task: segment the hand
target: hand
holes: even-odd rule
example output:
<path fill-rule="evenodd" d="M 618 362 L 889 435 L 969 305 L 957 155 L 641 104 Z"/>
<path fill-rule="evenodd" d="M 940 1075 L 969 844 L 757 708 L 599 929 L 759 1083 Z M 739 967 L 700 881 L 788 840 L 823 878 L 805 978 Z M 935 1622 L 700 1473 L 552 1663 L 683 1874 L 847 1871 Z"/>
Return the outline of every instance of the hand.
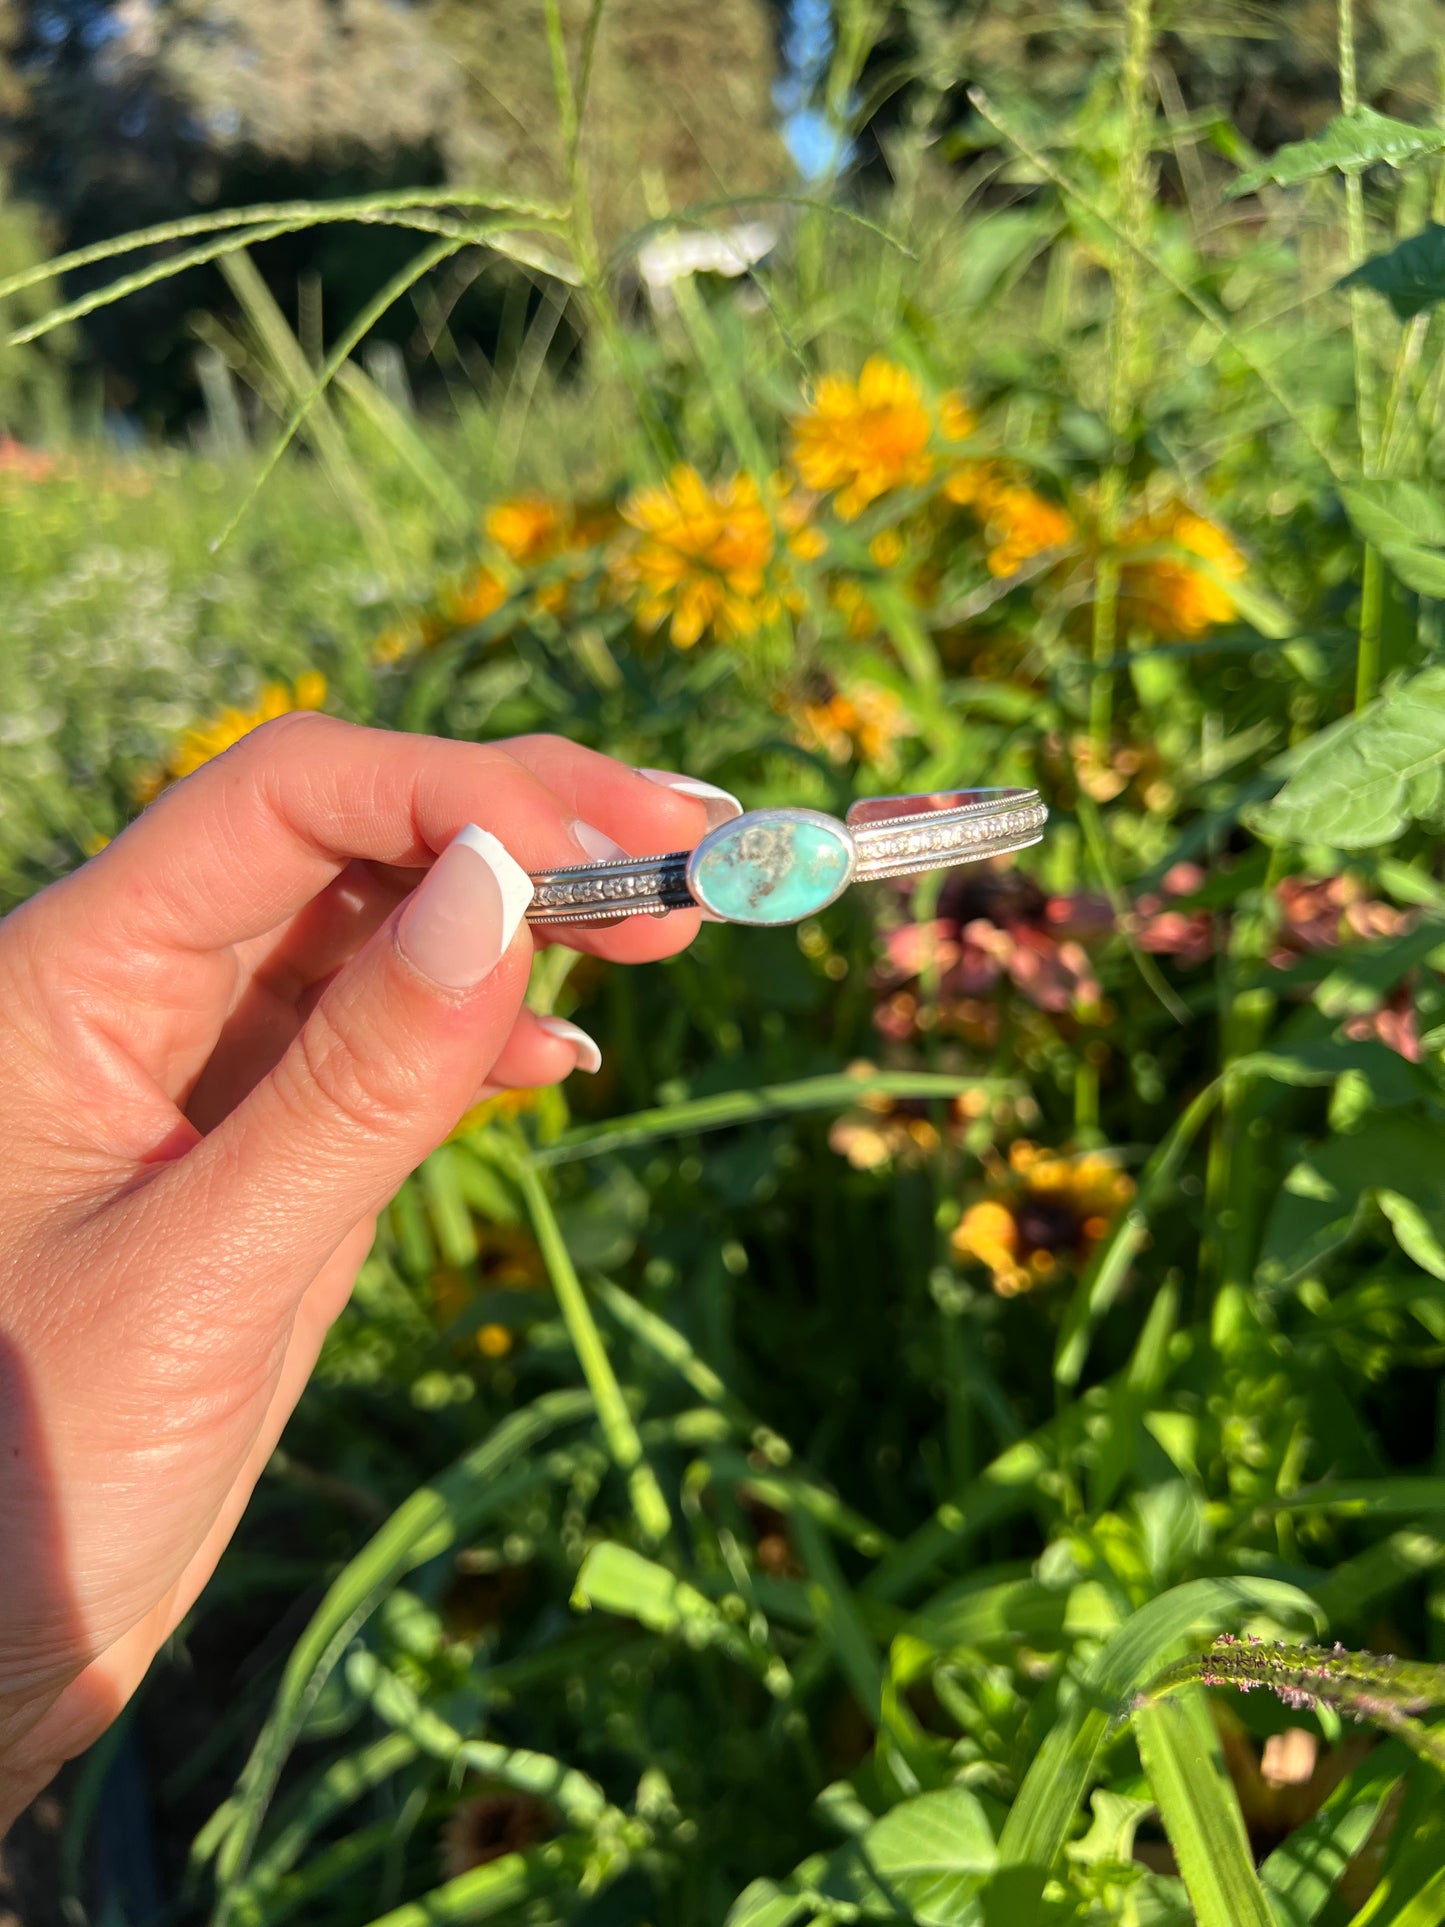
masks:
<path fill-rule="evenodd" d="M 0 1828 L 111 1720 L 214 1569 L 349 1290 L 385 1200 L 489 1087 L 554 1082 L 574 1068 L 590 1040 L 523 1010 L 531 953 L 525 872 L 605 854 L 608 837 L 636 856 L 692 846 L 706 830 L 705 803 L 600 756 L 545 737 L 485 747 L 360 729 L 322 716 L 292 715 L 267 725 L 166 794 L 92 861 L 0 922 Z M 692 940 L 696 912 L 570 933 L 575 946 L 622 963 L 657 959 Z"/>

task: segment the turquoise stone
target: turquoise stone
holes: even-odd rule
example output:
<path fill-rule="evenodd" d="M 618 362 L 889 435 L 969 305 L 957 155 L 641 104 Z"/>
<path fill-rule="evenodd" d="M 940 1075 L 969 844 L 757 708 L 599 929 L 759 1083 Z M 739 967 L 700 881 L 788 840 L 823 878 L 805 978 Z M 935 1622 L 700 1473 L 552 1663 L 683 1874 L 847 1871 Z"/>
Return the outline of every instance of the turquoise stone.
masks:
<path fill-rule="evenodd" d="M 694 854 L 688 880 L 698 901 L 727 920 L 755 924 L 783 925 L 797 922 L 828 905 L 845 889 L 852 872 L 854 856 L 851 840 L 842 829 L 824 816 L 800 820 L 758 811 L 738 818 L 709 834 Z"/>

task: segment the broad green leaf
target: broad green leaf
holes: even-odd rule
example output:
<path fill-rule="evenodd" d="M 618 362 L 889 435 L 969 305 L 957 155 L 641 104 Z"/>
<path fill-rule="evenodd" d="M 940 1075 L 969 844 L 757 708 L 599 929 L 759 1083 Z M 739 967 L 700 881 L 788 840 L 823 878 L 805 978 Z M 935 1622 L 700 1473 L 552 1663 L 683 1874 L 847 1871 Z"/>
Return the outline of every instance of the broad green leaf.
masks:
<path fill-rule="evenodd" d="M 999 1840 L 1000 1865 L 1030 1868 L 1040 1880 L 1051 1874 L 1113 1725 L 1134 1694 L 1150 1683 L 1185 1637 L 1216 1633 L 1254 1612 L 1277 1618 L 1304 1616 L 1320 1625 L 1318 1606 L 1302 1590 L 1282 1582 L 1239 1576 L 1192 1581 L 1155 1597 L 1133 1614 L 1095 1657 L 1081 1679 L 1079 1694 L 1047 1735 L 1026 1774 Z"/>
<path fill-rule="evenodd" d="M 1385 296 L 1400 319 L 1410 319 L 1445 299 L 1445 226 L 1431 222 L 1426 228 L 1384 253 L 1364 261 L 1337 284 L 1342 288 L 1364 285 Z"/>
<path fill-rule="evenodd" d="M 1333 119 L 1316 139 L 1284 145 L 1261 165 L 1244 173 L 1226 192 L 1230 199 L 1251 193 L 1267 183 L 1282 186 L 1294 185 L 1335 171 L 1353 174 L 1378 163 L 1398 167 L 1419 156 L 1445 149 L 1445 130 L 1402 122 L 1363 106 Z"/>
<path fill-rule="evenodd" d="M 809 1857 L 784 1882 L 754 1882 L 734 1904 L 725 1927 L 785 1927 L 803 1911 L 828 1913 L 847 1910 L 844 1917 L 909 1922 L 916 1927 L 983 1927 L 981 1892 L 996 1863 L 996 1847 L 981 1804 L 969 1790 L 954 1786 L 919 1794 L 898 1804 L 857 1837 L 828 1854 Z"/>
<path fill-rule="evenodd" d="M 1445 1162 L 1441 1156 L 1441 1124 L 1416 1113 L 1388 1112 L 1371 1114 L 1359 1131 L 1327 1140 L 1304 1156 L 1287 1175 L 1265 1229 L 1258 1274 L 1263 1283 L 1280 1284 L 1295 1280 L 1348 1240 L 1369 1200 L 1378 1202 L 1405 1253 L 1434 1277 L 1445 1279 Z"/>
<path fill-rule="evenodd" d="M 1205 1693 L 1198 1686 L 1189 1686 L 1135 1710 L 1132 1723 L 1145 1771 L 1200 1927 L 1276 1927 L 1254 1866 L 1238 1799 L 1224 1768 Z"/>
<path fill-rule="evenodd" d="M 1366 479 L 1340 489 L 1341 500 L 1358 535 L 1378 550 L 1401 581 L 1421 594 L 1445 597 L 1445 506 L 1428 489 L 1404 480 Z"/>
<path fill-rule="evenodd" d="M 1262 835 L 1277 840 L 1330 845 L 1341 850 L 1370 848 L 1392 841 L 1410 821 L 1432 816 L 1439 806 L 1441 769 L 1445 764 L 1445 666 L 1424 671 L 1320 739 L 1300 759 L 1284 788 L 1272 801 L 1250 812 L 1246 820 Z"/>
<path fill-rule="evenodd" d="M 977 1897 L 984 1878 L 992 1871 L 998 1852 L 980 1801 L 965 1788 L 954 1786 L 918 1795 L 893 1808 L 864 1833 L 857 1850 L 877 1883 L 901 1903 L 900 1912 L 923 1927 L 962 1927 L 979 1919 Z"/>

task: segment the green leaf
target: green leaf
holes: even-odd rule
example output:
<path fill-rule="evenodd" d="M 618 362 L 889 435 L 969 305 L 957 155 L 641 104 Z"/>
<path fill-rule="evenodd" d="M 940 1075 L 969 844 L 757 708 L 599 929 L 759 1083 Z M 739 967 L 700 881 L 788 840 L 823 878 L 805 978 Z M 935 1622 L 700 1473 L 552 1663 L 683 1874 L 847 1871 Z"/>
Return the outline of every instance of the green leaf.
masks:
<path fill-rule="evenodd" d="M 1348 1240 L 1371 1198 L 1378 1202 L 1404 1252 L 1431 1275 L 1445 1280 L 1445 1167 L 1440 1154 L 1441 1125 L 1416 1113 L 1373 1113 L 1359 1131 L 1327 1140 L 1300 1160 L 1287 1175 L 1265 1230 L 1258 1275 L 1264 1284 L 1286 1284 L 1302 1276 Z"/>
<path fill-rule="evenodd" d="M 814 1855 L 800 1864 L 785 1882 L 753 1882 L 728 1913 L 726 1927 L 785 1927 L 806 1909 L 833 1918 L 846 1909 L 843 1917 L 912 1922 L 917 1927 L 982 1927 L 982 1891 L 996 1863 L 996 1847 L 981 1804 L 966 1788 L 951 1786 L 906 1799 L 868 1827 L 862 1835 L 826 1855 Z"/>
<path fill-rule="evenodd" d="M 1276 1927 L 1269 1904 L 1254 1867 L 1238 1799 L 1224 1768 L 1206 1697 L 1201 1689 L 1192 1685 L 1135 1710 L 1132 1723 L 1145 1770 L 1200 1927 Z"/>
<path fill-rule="evenodd" d="M 1267 838 L 1298 843 L 1324 843 L 1341 850 L 1372 848 L 1395 839 L 1410 821 L 1429 818 L 1438 810 L 1440 773 L 1445 763 L 1445 665 L 1424 671 L 1340 726 L 1318 738 L 1302 756 L 1280 794 L 1248 815 L 1250 826 Z"/>
<path fill-rule="evenodd" d="M 893 1642 L 893 1671 L 900 1684 L 910 1683 L 935 1655 L 971 1648 L 1104 1637 L 1117 1630 L 1120 1611 L 1106 1589 L 1095 1582 L 1085 1582 L 1068 1589 L 1048 1588 L 1032 1577 L 984 1584 L 969 1579 L 940 1593 L 907 1622 Z"/>
<path fill-rule="evenodd" d="M 1291 1833 L 1267 1858 L 1259 1871 L 1277 1915 L 1289 1927 L 1308 1927 L 1323 1913 L 1347 1864 L 1371 1835 L 1389 1793 L 1411 1762 L 1409 1754 L 1398 1742 L 1386 1742 L 1339 1785 L 1313 1817 Z"/>
<path fill-rule="evenodd" d="M 367 1927 L 451 1927 L 452 1923 L 470 1922 L 489 1918 L 516 1907 L 528 1899 L 566 1888 L 575 1890 L 582 1865 L 581 1850 L 574 1847 L 570 1853 L 553 1845 L 523 1853 L 509 1853 L 468 1871 L 370 1922 Z M 622 1874 L 631 1857 L 621 1845 L 600 1867 L 597 1885 L 604 1885 Z"/>
<path fill-rule="evenodd" d="M 1077 1697 L 1047 1735 L 1028 1770 L 999 1839 L 1000 1865 L 1031 1868 L 1039 1880 L 1047 1878 L 1060 1854 L 1113 1723 L 1134 1694 L 1150 1683 L 1186 1636 L 1219 1632 L 1253 1611 L 1276 1617 L 1303 1615 L 1319 1624 L 1317 1604 L 1298 1588 L 1282 1582 L 1240 1576 L 1192 1581 L 1155 1597 L 1134 1613 L 1099 1652 L 1083 1675 Z"/>
<path fill-rule="evenodd" d="M 725 1927 L 788 1927 L 809 1909 L 805 1895 L 784 1892 L 775 1881 L 760 1879 L 751 1883 L 734 1903 L 726 1918 Z"/>
<path fill-rule="evenodd" d="M 856 1074 L 836 1073 L 766 1087 L 720 1093 L 635 1113 L 630 1116 L 569 1130 L 555 1143 L 536 1149 L 531 1160 L 539 1166 L 578 1160 L 666 1139 L 815 1110 L 843 1109 L 869 1095 L 881 1094 L 902 1098 L 951 1097 L 974 1091 L 998 1098 L 1018 1092 L 1016 1081 L 918 1072 Z"/>
<path fill-rule="evenodd" d="M 635 1620 L 660 1635 L 679 1638 L 693 1648 L 715 1647 L 760 1676 L 772 1691 L 786 1692 L 788 1679 L 780 1664 L 765 1650 L 752 1644 L 710 1599 L 666 1568 L 621 1544 L 605 1541 L 588 1550 L 574 1584 L 571 1603 L 582 1610 L 597 1609 Z"/>
<path fill-rule="evenodd" d="M 895 1807 L 867 1830 L 856 1849 L 879 1885 L 902 1904 L 900 1910 L 922 1927 L 962 1927 L 979 1919 L 976 1899 L 983 1881 L 996 1864 L 997 1849 L 981 1804 L 971 1792 L 956 1786 L 917 1795 Z"/>
<path fill-rule="evenodd" d="M 1385 296 L 1400 319 L 1407 320 L 1438 304 L 1445 296 L 1445 226 L 1431 222 L 1426 228 L 1384 253 L 1367 259 L 1337 284 L 1341 289 L 1362 284 Z"/>
<path fill-rule="evenodd" d="M 1153 1809 L 1153 1802 L 1115 1793 L 1099 1787 L 1092 1794 L 1090 1803 L 1094 1818 L 1087 1836 L 1069 1844 L 1066 1850 L 1070 1861 L 1086 1867 L 1104 1863 L 1127 1864 L 1133 1860 L 1135 1835 L 1139 1824 Z"/>
<path fill-rule="evenodd" d="M 1316 139 L 1284 145 L 1260 166 L 1246 172 L 1226 191 L 1229 199 L 1255 192 L 1266 183 L 1282 186 L 1295 185 L 1333 171 L 1353 174 L 1375 164 L 1397 167 L 1420 156 L 1445 149 L 1445 130 L 1404 123 L 1363 106 L 1333 119 Z"/>
<path fill-rule="evenodd" d="M 1419 593 L 1436 597 L 1445 596 L 1445 505 L 1427 489 L 1404 480 L 1367 479 L 1340 488 L 1340 496 L 1351 522 L 1362 539 L 1376 548 L 1402 582 Z"/>
<path fill-rule="evenodd" d="M 507 1418 L 482 1442 L 404 1502 L 332 1584 L 289 1656 L 273 1708 L 239 1779 L 223 1829 L 218 1834 L 217 1872 L 222 1883 L 234 1880 L 245 1870 L 276 1781 L 311 1705 L 357 1633 L 402 1576 L 448 1548 L 478 1524 L 552 1476 L 547 1467 L 516 1463 L 552 1431 L 590 1416 L 592 1399 L 583 1391 L 551 1392 Z"/>

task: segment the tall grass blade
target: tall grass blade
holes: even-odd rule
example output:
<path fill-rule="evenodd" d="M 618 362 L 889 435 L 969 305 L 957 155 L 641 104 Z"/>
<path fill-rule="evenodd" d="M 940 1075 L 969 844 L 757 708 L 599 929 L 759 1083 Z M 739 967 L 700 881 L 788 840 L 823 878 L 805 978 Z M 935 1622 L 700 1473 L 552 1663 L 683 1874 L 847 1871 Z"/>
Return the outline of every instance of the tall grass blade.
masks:
<path fill-rule="evenodd" d="M 317 407 L 338 371 L 346 364 L 359 344 L 399 298 L 443 261 L 471 243 L 471 238 L 441 240 L 410 261 L 363 308 L 337 341 L 317 375 L 300 389 L 293 412 L 279 437 L 260 465 L 247 491 L 213 545 L 219 550 L 237 527 L 310 414 Z"/>
<path fill-rule="evenodd" d="M 1133 1613 L 1093 1660 L 1082 1677 L 1077 1698 L 1050 1731 L 1024 1779 L 1000 1836 L 1000 1866 L 1030 1869 L 1040 1882 L 1050 1876 L 1115 1720 L 1127 1710 L 1130 1700 L 1155 1677 L 1172 1650 L 1188 1636 L 1219 1631 L 1249 1612 L 1319 1620 L 1315 1602 L 1298 1588 L 1281 1582 L 1242 1576 L 1191 1581 L 1157 1596 Z"/>
<path fill-rule="evenodd" d="M 404 1574 L 447 1549 L 488 1515 L 500 1511 L 550 1476 L 546 1467 L 518 1463 L 552 1432 L 590 1417 L 592 1402 L 584 1391 L 570 1389 L 547 1394 L 503 1421 L 489 1437 L 408 1498 L 334 1582 L 291 1651 L 273 1707 L 239 1779 L 228 1822 L 215 1844 L 217 1876 L 223 1887 L 238 1880 L 249 1863 L 276 1781 L 309 1709 L 357 1632 Z M 222 1903 L 217 1919 L 227 1917 Z"/>
<path fill-rule="evenodd" d="M 614 1462 L 626 1475 L 634 1513 L 645 1536 L 654 1543 L 668 1536 L 672 1517 L 653 1470 L 647 1461 L 636 1428 L 539 1173 L 530 1161 L 518 1165 L 517 1176 L 565 1325 L 593 1399 L 602 1433 Z"/>
<path fill-rule="evenodd" d="M 1253 1864 L 1238 1799 L 1224 1769 L 1205 1694 L 1195 1686 L 1135 1711 L 1132 1723 L 1146 1774 L 1200 1927 L 1278 1927 Z"/>
<path fill-rule="evenodd" d="M 680 1102 L 593 1126 L 575 1127 L 533 1153 L 533 1162 L 543 1167 L 593 1157 L 661 1140 L 811 1111 L 843 1108 L 871 1094 L 908 1098 L 947 1098 L 975 1091 L 991 1097 L 1006 1096 L 1018 1090 L 1015 1080 L 906 1072 L 900 1073 L 834 1074 Z"/>

